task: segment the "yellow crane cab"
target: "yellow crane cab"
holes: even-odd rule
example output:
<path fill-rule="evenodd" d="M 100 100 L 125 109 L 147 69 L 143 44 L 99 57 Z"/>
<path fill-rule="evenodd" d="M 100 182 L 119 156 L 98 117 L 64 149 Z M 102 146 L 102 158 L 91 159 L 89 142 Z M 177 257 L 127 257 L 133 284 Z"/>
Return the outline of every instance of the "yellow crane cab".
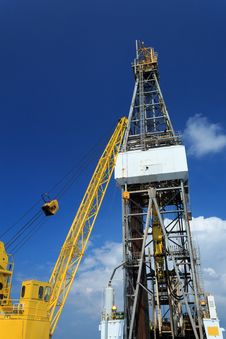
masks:
<path fill-rule="evenodd" d="M 48 308 L 49 310 L 49 301 L 51 293 L 51 285 L 47 282 L 45 282 L 34 280 L 23 281 L 19 302 L 11 304 L 1 308 L 0 318 L 1 332 L 3 338 L 12 339 L 49 339 L 50 325 Z"/>
<path fill-rule="evenodd" d="M 69 292 L 79 267 L 101 205 L 114 169 L 117 155 L 120 149 L 127 124 L 127 118 L 122 118 L 117 125 L 115 130 L 106 147 L 104 152 L 99 160 L 79 208 L 71 225 L 51 275 L 49 282 L 45 282 L 36 280 L 29 280 L 22 283 L 21 294 L 19 300 L 13 300 L 10 295 L 12 270 L 13 265 L 9 261 L 9 256 L 5 250 L 4 244 L 0 242 L 0 281 L 4 290 L 4 303 L 0 301 L 0 339 L 48 339 L 52 338 Z M 59 208 L 58 200 L 50 200 L 45 194 L 43 197 L 44 203 L 42 209 L 46 216 L 50 216 L 56 214 Z"/>

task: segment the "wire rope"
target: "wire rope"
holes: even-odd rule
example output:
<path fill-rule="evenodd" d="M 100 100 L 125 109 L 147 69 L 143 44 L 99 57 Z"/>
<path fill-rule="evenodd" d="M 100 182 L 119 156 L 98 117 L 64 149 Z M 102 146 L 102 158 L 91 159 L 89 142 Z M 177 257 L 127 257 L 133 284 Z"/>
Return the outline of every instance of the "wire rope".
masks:
<path fill-rule="evenodd" d="M 41 198 L 35 202 L 20 218 L 11 225 L 7 227 L 5 231 L 4 231 L 0 234 L 0 238 L 2 238 L 7 234 L 18 224 L 35 208 L 39 203 L 40 205 Z"/>
<path fill-rule="evenodd" d="M 38 224 L 35 224 L 35 225 L 26 236 L 26 237 L 19 242 L 13 247 L 12 251 L 14 254 L 14 255 L 25 246 L 25 245 L 33 236 L 43 225 L 45 222 L 46 224 L 46 220 L 40 220 Z"/>
<path fill-rule="evenodd" d="M 25 232 L 33 225 L 36 221 L 37 220 L 42 216 L 42 211 L 38 211 L 32 218 L 21 227 L 9 241 L 5 244 L 7 248 L 11 247 L 24 233 Z"/>
<path fill-rule="evenodd" d="M 54 197 L 58 199 L 62 197 L 79 178 L 81 175 L 87 171 L 89 167 L 88 165 L 96 158 L 97 152 L 102 145 L 103 140 L 106 137 L 101 136 L 97 141 L 86 153 L 79 161 L 77 161 L 75 165 L 73 165 L 71 169 L 67 171 L 65 175 L 55 184 L 47 191 L 46 195 L 53 194 L 55 190 Z M 7 249 L 11 247 L 14 254 L 20 250 L 28 241 L 39 228 L 38 226 L 42 223 L 42 221 L 36 224 L 37 220 L 43 215 L 41 210 L 39 210 L 27 221 L 18 229 L 14 235 L 13 234 L 6 243 Z M 19 219 L 0 234 L 0 238 L 4 237 L 18 225 L 29 213 L 33 211 L 42 200 L 41 198 L 35 202 Z M 56 187 L 58 189 L 56 192 Z M 22 240 L 22 235 L 24 237 Z M 79 163 L 79 166 L 76 164 Z"/>

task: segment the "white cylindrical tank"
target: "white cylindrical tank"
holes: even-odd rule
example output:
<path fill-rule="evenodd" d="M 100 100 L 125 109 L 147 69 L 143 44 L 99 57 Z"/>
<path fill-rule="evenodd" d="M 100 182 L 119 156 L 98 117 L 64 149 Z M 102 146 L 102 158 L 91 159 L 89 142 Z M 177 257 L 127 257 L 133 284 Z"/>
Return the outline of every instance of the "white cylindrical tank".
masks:
<path fill-rule="evenodd" d="M 105 307 L 104 305 L 105 316 L 108 318 L 112 316 L 112 307 L 114 304 L 114 290 L 111 286 L 107 286 L 109 287 L 106 287 L 105 292 Z"/>

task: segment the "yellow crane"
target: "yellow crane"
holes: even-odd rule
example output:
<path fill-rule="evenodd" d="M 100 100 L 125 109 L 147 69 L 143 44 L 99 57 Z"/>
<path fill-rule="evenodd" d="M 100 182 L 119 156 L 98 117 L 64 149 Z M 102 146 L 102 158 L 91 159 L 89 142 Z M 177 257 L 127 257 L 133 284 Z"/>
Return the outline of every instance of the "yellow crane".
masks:
<path fill-rule="evenodd" d="M 82 259 L 96 219 L 114 169 L 117 157 L 127 125 L 127 118 L 123 117 L 119 121 L 97 165 L 84 196 L 67 235 L 50 278 L 49 282 L 33 280 L 25 281 L 22 284 L 20 299 L 16 302 L 10 298 L 13 264 L 5 250 L 4 243 L 0 241 L 0 335 L 1 339 L 49 339 L 53 335 L 66 300 Z M 56 213 L 58 209 L 58 202 L 54 200 L 45 204 L 42 208 L 46 215 L 51 215 Z"/>

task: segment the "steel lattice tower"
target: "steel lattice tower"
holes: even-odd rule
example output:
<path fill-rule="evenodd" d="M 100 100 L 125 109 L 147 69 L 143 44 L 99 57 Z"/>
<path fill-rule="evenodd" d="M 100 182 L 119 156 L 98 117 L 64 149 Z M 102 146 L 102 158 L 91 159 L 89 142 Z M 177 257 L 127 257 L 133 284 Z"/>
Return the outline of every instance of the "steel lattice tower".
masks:
<path fill-rule="evenodd" d="M 205 298 L 199 282 L 196 251 L 193 247 L 190 225 L 191 214 L 189 208 L 188 175 L 185 151 L 180 138 L 174 132 L 159 85 L 159 79 L 157 55 L 152 48 L 146 48 L 142 42 L 136 42 L 136 57 L 133 64 L 133 69 L 135 77 L 135 85 L 129 115 L 129 122 L 122 148 L 117 164 L 115 177 L 122 190 L 124 276 L 124 301 L 125 323 L 124 339 L 173 338 L 181 337 L 203 339 L 203 328 L 202 319 L 205 315 L 206 309 Z M 164 169 L 171 166 L 169 170 Z"/>

